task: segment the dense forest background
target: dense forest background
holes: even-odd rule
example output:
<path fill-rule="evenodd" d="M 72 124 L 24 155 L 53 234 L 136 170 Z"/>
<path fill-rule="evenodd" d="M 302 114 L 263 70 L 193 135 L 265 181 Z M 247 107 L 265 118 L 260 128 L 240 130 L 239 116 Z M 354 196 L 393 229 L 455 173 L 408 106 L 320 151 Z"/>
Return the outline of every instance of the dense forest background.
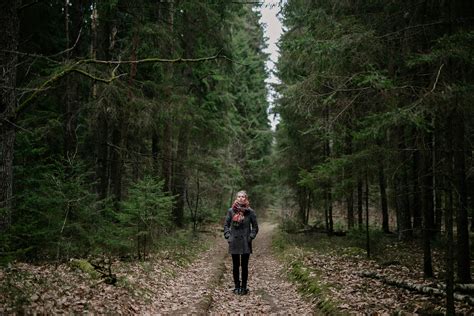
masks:
<path fill-rule="evenodd" d="M 278 75 L 282 83 L 276 87 L 280 95 L 277 111 L 282 118 L 277 131 L 277 165 L 282 168 L 285 181 L 297 198 L 299 222 L 307 223 L 313 208 L 319 209 L 322 215 L 319 219 L 330 234 L 343 224 L 344 229 L 369 225 L 368 218 L 375 217 L 378 228 L 386 233 L 396 232 L 400 240 L 422 239 L 425 277 L 433 276 L 431 252 L 432 241 L 442 238 L 447 260 L 446 276 L 451 276 L 454 257 L 457 280 L 462 283 L 471 283 L 471 268 L 469 232 L 474 226 L 472 212 L 473 128 L 473 41 L 474 5 L 470 1 L 307 1 L 286 1 L 282 14 L 286 30 L 280 42 L 281 54 L 278 64 Z"/>
<path fill-rule="evenodd" d="M 258 13 L 249 5 L 225 1 L 79 1 L 2 2 L 2 25 L 6 26 L 1 39 L 1 59 L 6 75 L 2 76 L 0 205 L 1 209 L 1 253 L 14 257 L 61 260 L 98 251 L 144 255 L 161 234 L 176 228 L 194 227 L 206 221 L 220 220 L 238 188 L 246 188 L 251 196 L 259 197 L 252 203 L 258 208 L 269 201 L 267 162 L 272 138 L 267 116 L 264 41 Z"/>
<path fill-rule="evenodd" d="M 284 229 L 292 232 L 308 226 L 323 228 L 327 234 L 364 229 L 368 235 L 367 252 L 370 256 L 370 230 L 396 235 L 399 241 L 419 240 L 423 246 L 423 270 L 425 277 L 433 277 L 432 250 L 434 242 L 445 251 L 448 289 L 454 281 L 470 284 L 472 245 L 469 234 L 474 228 L 473 206 L 474 74 L 474 6 L 470 0 L 364 1 L 289 0 L 280 2 L 284 33 L 279 43 L 281 55 L 275 72 L 281 82 L 274 85 L 276 102 L 271 114 L 279 115 L 279 126 L 272 132 L 268 118 L 267 78 L 265 42 L 256 3 L 243 1 L 134 1 L 108 0 L 24 1 L 8 0 L 1 3 L 0 63 L 2 67 L 0 117 L 0 251 L 3 263 L 16 258 L 36 261 L 60 260 L 97 253 L 145 257 L 162 236 L 177 229 L 195 230 L 205 222 L 219 222 L 237 190 L 247 188 L 253 206 L 260 211 L 277 208 Z"/>

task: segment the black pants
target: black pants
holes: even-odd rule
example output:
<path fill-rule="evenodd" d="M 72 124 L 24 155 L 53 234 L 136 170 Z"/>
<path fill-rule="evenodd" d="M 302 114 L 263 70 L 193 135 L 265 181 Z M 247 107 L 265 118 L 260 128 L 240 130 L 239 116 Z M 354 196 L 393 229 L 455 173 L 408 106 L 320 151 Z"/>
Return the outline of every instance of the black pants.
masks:
<path fill-rule="evenodd" d="M 241 254 L 243 255 L 236 254 L 232 254 L 233 270 L 233 275 L 234 283 L 236 288 L 242 287 L 243 288 L 247 288 L 248 272 L 248 266 L 250 254 Z M 241 279 L 242 283 L 240 283 L 240 279 L 239 276 L 240 276 L 239 269 L 241 266 L 242 270 L 242 277 Z"/>

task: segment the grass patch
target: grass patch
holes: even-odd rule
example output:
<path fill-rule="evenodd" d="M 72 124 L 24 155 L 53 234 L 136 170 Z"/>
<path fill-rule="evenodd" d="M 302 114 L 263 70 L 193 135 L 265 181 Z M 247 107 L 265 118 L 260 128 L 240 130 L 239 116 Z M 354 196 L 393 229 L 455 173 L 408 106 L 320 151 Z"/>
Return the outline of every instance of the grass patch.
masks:
<path fill-rule="evenodd" d="M 295 261 L 290 264 L 290 268 L 288 272 L 290 279 L 297 282 L 299 291 L 311 298 L 318 298 L 317 305 L 319 310 L 325 314 L 331 315 L 338 314 L 338 311 L 336 306 L 330 298 L 329 300 L 329 293 L 328 286 L 320 282 L 318 277 L 314 270 L 305 266 L 299 261 Z"/>
<path fill-rule="evenodd" d="M 318 311 L 328 315 L 341 314 L 336 305 L 330 298 L 329 286 L 321 282 L 318 276 L 319 276 L 320 272 L 312 267 L 308 267 L 303 264 L 304 253 L 305 251 L 300 247 L 296 247 L 293 238 L 299 239 L 299 236 L 282 232 L 278 232 L 274 238 L 272 246 L 275 253 L 285 264 L 286 269 L 289 279 L 296 283 L 300 292 L 306 297 L 317 302 Z"/>

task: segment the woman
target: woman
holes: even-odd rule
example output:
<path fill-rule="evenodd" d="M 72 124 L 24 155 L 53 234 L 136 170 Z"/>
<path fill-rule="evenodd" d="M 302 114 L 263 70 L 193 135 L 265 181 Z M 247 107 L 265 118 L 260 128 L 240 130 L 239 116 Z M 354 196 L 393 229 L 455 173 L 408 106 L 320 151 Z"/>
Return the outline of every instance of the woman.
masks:
<path fill-rule="evenodd" d="M 252 241 L 256 236 L 258 232 L 258 226 L 255 212 L 249 206 L 248 194 L 244 191 L 239 191 L 231 208 L 228 210 L 224 226 L 224 237 L 228 240 L 229 248 L 229 252 L 232 256 L 233 268 L 233 276 L 235 287 L 233 291 L 235 294 L 244 295 L 248 294 L 247 284 L 248 276 L 248 266 L 250 254 L 252 253 Z M 240 267 L 241 269 L 241 280 L 240 277 Z"/>

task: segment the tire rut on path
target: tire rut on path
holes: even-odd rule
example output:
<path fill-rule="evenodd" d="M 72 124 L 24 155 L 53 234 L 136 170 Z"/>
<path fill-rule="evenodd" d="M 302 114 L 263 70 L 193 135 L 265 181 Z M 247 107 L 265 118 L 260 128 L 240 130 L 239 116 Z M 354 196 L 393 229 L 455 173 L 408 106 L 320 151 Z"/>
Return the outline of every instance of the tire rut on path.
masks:
<path fill-rule="evenodd" d="M 143 314 L 150 315 L 180 315 L 187 314 L 200 315 L 206 313 L 212 300 L 212 288 L 216 287 L 223 272 L 223 262 L 226 251 L 219 242 L 214 242 L 210 249 L 202 253 L 191 265 L 181 272 L 174 278 L 168 281 L 166 285 L 159 289 L 155 294 L 155 298 L 153 302 Z"/>
<path fill-rule="evenodd" d="M 221 282 L 212 292 L 212 303 L 209 310 L 209 314 L 226 314 L 233 313 L 285 315 L 292 314 L 304 315 L 315 314 L 316 309 L 315 305 L 303 300 L 294 285 L 286 279 L 284 268 L 271 253 L 271 246 L 272 234 L 276 226 L 268 223 L 263 223 L 260 227 L 260 231 L 253 243 L 254 252 L 250 257 L 249 268 L 249 284 L 250 294 L 243 296 L 235 295 L 233 291 L 232 266 L 230 255 L 225 256 L 225 268 L 223 277 Z M 222 245 L 227 253 L 227 244 L 224 239 Z"/>

